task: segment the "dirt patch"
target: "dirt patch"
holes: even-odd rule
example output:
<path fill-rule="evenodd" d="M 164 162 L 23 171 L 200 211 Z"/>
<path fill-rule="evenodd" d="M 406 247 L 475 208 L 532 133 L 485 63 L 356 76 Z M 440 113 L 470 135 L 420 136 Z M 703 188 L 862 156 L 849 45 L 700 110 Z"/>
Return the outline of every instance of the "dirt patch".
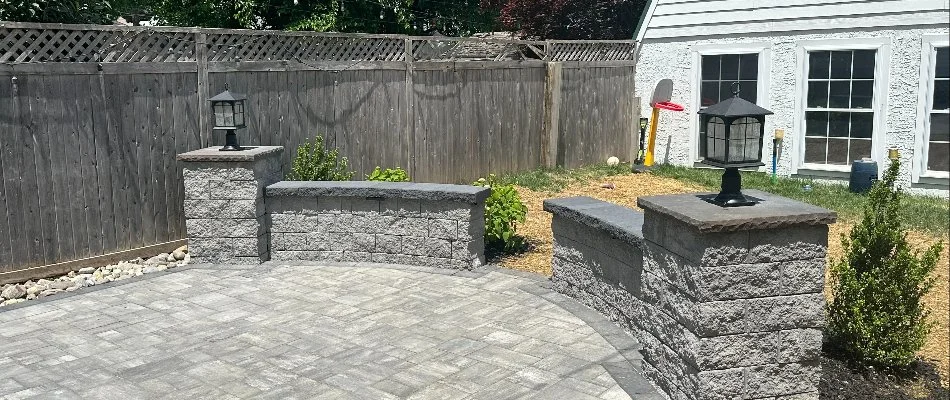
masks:
<path fill-rule="evenodd" d="M 552 251 L 551 215 L 543 211 L 542 204 L 544 199 L 575 196 L 587 196 L 636 209 L 636 199 L 640 196 L 700 192 L 707 191 L 701 187 L 685 183 L 669 178 L 658 177 L 650 174 L 629 174 L 609 177 L 602 180 L 574 184 L 557 193 L 537 192 L 519 186 L 518 190 L 528 209 L 527 221 L 519 226 L 518 231 L 529 242 L 529 250 L 517 255 L 502 257 L 498 262 L 509 268 L 550 276 Z M 937 282 L 935 288 L 925 300 L 932 311 L 932 318 L 936 325 L 923 349 L 919 353 L 921 358 L 936 365 L 942 379 L 942 385 L 947 387 L 950 368 L 950 302 L 950 260 L 947 247 L 948 239 L 944 237 L 944 248 L 935 276 Z M 829 233 L 829 257 L 841 257 L 840 235 L 849 231 L 850 227 L 846 222 L 831 225 Z M 909 232 L 908 239 L 915 248 L 921 249 L 941 239 L 923 233 Z M 612 184 L 613 189 L 603 188 L 603 184 Z"/>

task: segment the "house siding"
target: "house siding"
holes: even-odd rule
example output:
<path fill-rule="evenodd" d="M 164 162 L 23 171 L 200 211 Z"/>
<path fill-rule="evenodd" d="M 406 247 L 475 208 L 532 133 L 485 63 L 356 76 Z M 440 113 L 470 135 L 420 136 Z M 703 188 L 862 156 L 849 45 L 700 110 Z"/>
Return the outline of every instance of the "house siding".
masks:
<path fill-rule="evenodd" d="M 764 45 L 767 50 L 769 72 L 759 74 L 760 86 L 765 79 L 768 87 L 767 99 L 758 102 L 775 113 L 767 118 L 765 130 L 768 138 L 775 128 L 785 129 L 785 137 L 778 164 L 778 173 L 786 176 L 805 172 L 797 170 L 800 157 L 797 147 L 803 139 L 797 97 L 801 94 L 799 47 L 805 41 L 844 39 L 867 39 L 880 38 L 889 44 L 889 60 L 886 65 L 887 92 L 882 111 L 885 115 L 883 143 L 877 143 L 874 149 L 898 148 L 901 153 L 902 166 L 899 180 L 903 187 L 910 187 L 915 154 L 915 137 L 920 134 L 917 125 L 917 113 L 923 35 L 949 35 L 950 30 L 945 26 L 940 28 L 911 28 L 849 31 L 828 31 L 821 33 L 770 35 L 738 35 L 727 38 L 710 37 L 691 40 L 644 40 L 639 51 L 637 74 L 637 96 L 648 100 L 657 81 L 664 78 L 672 79 L 674 83 L 672 101 L 684 105 L 684 112 L 661 111 L 660 123 L 657 136 L 656 157 L 658 161 L 681 165 L 693 165 L 697 131 L 694 127 L 698 122 L 694 90 L 698 90 L 694 81 L 695 55 L 697 47 L 734 46 L 745 43 L 751 46 Z M 915 192 L 946 197 L 948 192 L 942 187 L 938 189 L 911 188 Z M 763 161 L 771 164 L 771 142 L 766 138 L 767 144 L 763 152 Z M 841 173 L 809 173 L 813 177 L 842 178 Z M 884 154 L 874 154 L 883 168 Z M 643 113 L 649 114 L 649 104 L 643 102 Z"/>
<path fill-rule="evenodd" d="M 746 34 L 768 34 L 825 30 L 885 29 L 908 26 L 946 25 L 950 1 L 945 0 L 714 0 L 656 0 L 651 16 L 647 18 L 648 28 L 641 37 L 645 40 L 650 39 Z"/>

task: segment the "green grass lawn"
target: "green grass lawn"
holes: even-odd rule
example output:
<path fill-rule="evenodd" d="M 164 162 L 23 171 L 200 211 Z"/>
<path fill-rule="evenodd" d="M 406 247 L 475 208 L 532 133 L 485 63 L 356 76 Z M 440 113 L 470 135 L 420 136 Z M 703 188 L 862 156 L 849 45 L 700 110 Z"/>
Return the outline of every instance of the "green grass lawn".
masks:
<path fill-rule="evenodd" d="M 788 178 L 779 178 L 772 184 L 769 174 L 757 172 L 742 172 L 742 187 L 761 190 L 833 210 L 838 213 L 841 220 L 855 223 L 861 219 L 867 195 L 850 193 L 846 185 L 825 184 L 807 180 Z M 946 235 L 950 226 L 950 201 L 941 198 L 909 195 L 905 194 L 901 200 L 902 218 L 908 228 L 925 232 L 939 236 Z M 721 183 L 722 169 L 702 169 L 663 165 L 658 165 L 650 172 L 656 175 L 667 177 L 707 187 L 711 191 L 718 191 Z M 803 190 L 806 184 L 812 186 L 810 191 Z"/>

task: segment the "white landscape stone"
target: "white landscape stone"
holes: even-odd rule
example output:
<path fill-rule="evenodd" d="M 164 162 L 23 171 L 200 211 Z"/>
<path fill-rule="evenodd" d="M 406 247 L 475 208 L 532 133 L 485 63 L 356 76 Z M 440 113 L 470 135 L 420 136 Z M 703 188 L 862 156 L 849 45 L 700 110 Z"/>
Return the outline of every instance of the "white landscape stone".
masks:
<path fill-rule="evenodd" d="M 170 268 L 185 266 L 190 262 L 190 256 L 187 251 L 187 246 L 182 246 L 171 253 L 164 253 L 148 258 L 137 258 L 99 267 L 84 267 L 76 271 L 72 271 L 60 276 L 4 285 L 0 285 L 0 307 L 16 304 L 29 300 L 41 298 L 63 292 L 73 292 L 84 288 L 127 279 L 149 273 L 165 271 Z"/>

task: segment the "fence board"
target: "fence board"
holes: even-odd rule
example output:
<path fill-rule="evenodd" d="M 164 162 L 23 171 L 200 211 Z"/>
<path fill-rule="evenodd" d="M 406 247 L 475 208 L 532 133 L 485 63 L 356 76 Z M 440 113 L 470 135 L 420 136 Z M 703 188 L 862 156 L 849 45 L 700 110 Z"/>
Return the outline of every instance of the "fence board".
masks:
<path fill-rule="evenodd" d="M 50 182 L 44 171 L 49 168 L 47 162 L 38 149 L 37 136 L 42 135 L 42 124 L 45 120 L 42 115 L 30 113 L 34 108 L 39 109 L 39 100 L 35 97 L 39 92 L 39 85 L 38 79 L 28 80 L 21 79 L 21 112 L 25 113 L 26 118 L 21 119 L 27 124 L 23 135 L 20 139 L 20 143 L 24 156 L 21 160 L 20 169 L 24 175 L 21 187 L 25 196 L 23 203 L 23 211 L 26 215 L 25 223 L 28 242 L 25 249 L 29 251 L 31 261 L 42 263 L 47 262 L 44 241 L 49 240 L 50 236 L 44 237 L 44 227 L 40 209 L 40 197 L 47 195 L 38 181 Z"/>
<path fill-rule="evenodd" d="M 94 112 L 92 104 L 95 93 L 95 76 L 83 76 L 76 79 L 71 89 L 88 96 L 84 101 L 79 98 L 70 99 L 70 114 L 66 115 L 63 122 L 68 124 L 72 115 L 80 116 L 77 122 L 77 137 L 80 148 L 80 155 L 81 185 L 83 189 L 83 209 L 81 213 L 81 220 L 87 231 L 88 242 L 88 256 L 102 255 L 106 249 L 104 245 L 103 223 L 104 219 L 101 209 L 97 168 L 97 138 L 93 129 L 94 124 L 93 119 Z M 64 82 L 68 85 L 69 80 Z"/>
<path fill-rule="evenodd" d="M 8 175 L 16 172 L 12 160 L 14 149 L 13 137 L 17 135 L 18 126 L 15 116 L 13 79 L 0 79 L 0 93 L 10 93 L 10 96 L 0 96 L 0 131 L 7 133 L 0 135 L 0 207 L 8 211 L 0 219 L 0 273 L 5 272 L 14 265 L 13 250 L 11 239 L 15 234 L 13 223 L 15 223 L 13 214 L 18 212 L 10 198 L 15 193 L 12 188 L 8 189 Z"/>
<path fill-rule="evenodd" d="M 58 242 L 60 252 L 55 259 L 61 259 L 71 254 L 78 254 L 82 256 L 90 256 L 88 225 L 85 222 L 85 189 L 81 157 L 83 142 L 80 137 L 79 126 L 86 120 L 87 116 L 78 114 L 74 101 L 52 93 L 46 95 L 53 104 L 52 109 L 57 110 L 58 117 L 49 119 L 48 132 L 51 144 L 51 170 L 56 187 L 56 195 L 53 200 L 53 205 L 57 210 L 57 230 L 61 233 Z M 47 76 L 52 83 L 51 87 L 56 88 L 60 93 L 77 90 L 81 80 L 68 80 L 62 76 Z"/>
<path fill-rule="evenodd" d="M 90 100 L 87 104 L 91 104 L 92 130 L 95 142 L 96 162 L 96 179 L 98 191 L 98 207 L 100 214 L 99 224 L 102 231 L 103 252 L 108 252 L 119 248 L 116 236 L 116 223 L 113 184 L 113 163 L 114 145 L 110 139 L 114 134 L 111 127 L 110 116 L 105 88 L 106 85 L 102 75 L 91 77 Z"/>

